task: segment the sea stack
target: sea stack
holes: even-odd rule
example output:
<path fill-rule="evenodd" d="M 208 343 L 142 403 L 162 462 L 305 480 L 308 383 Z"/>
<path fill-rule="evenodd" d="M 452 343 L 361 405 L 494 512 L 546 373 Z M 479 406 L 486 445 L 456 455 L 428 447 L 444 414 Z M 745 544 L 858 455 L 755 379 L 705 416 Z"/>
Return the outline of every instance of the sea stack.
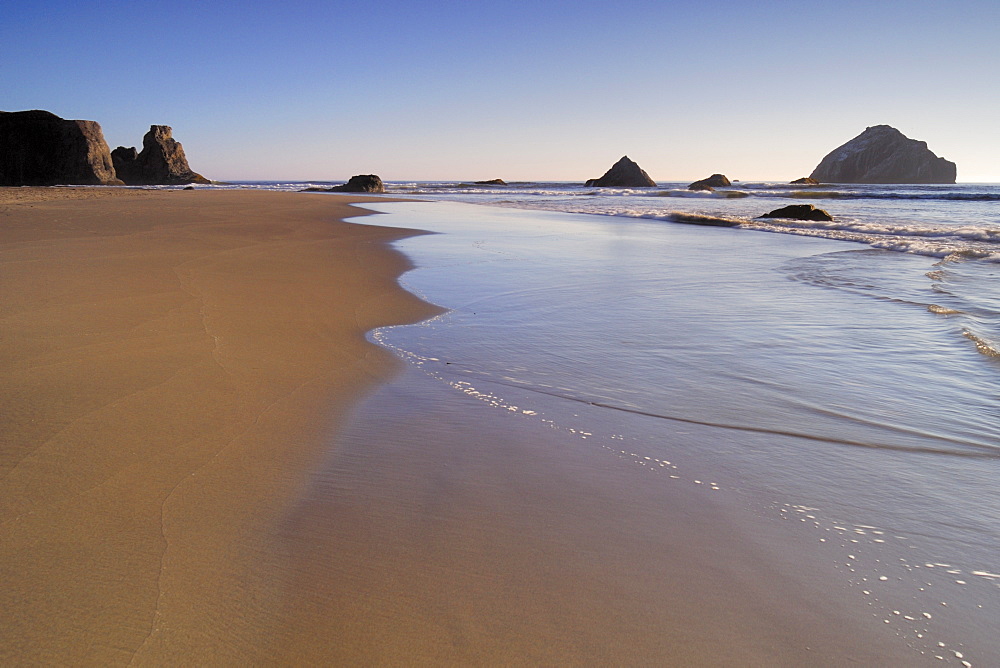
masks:
<path fill-rule="evenodd" d="M 97 122 L 85 120 L 65 120 L 43 109 L 13 112 L 0 112 L 0 186 L 99 185 L 123 185 L 115 173 L 111 156 L 100 126 Z"/>
<path fill-rule="evenodd" d="M 165 125 L 151 125 L 143 140 L 143 148 L 140 153 L 134 148 L 117 147 L 111 154 L 118 177 L 128 185 L 176 185 L 194 183 L 209 184 L 210 180 L 191 170 L 181 144 L 172 138 L 172 128 Z"/>
<path fill-rule="evenodd" d="M 587 180 L 585 186 L 590 187 L 594 186 L 603 187 L 622 187 L 626 188 L 641 187 L 655 187 L 656 183 L 633 161 L 624 156 L 616 163 L 600 178 Z"/>
<path fill-rule="evenodd" d="M 939 157 L 928 149 L 926 142 L 910 139 L 894 128 L 887 125 L 878 125 L 867 128 L 863 133 L 829 153 L 811 173 L 810 178 L 826 183 L 893 184 L 954 184 L 956 180 L 956 164 Z"/>

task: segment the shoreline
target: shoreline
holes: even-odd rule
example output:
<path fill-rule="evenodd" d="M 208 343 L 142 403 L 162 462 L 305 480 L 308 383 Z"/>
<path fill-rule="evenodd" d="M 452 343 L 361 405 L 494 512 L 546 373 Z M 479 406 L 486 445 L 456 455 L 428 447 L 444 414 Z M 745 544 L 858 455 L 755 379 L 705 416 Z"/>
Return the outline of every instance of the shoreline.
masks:
<path fill-rule="evenodd" d="M 750 664 L 915 665 L 960 653 L 976 666 L 997 650 L 987 627 L 996 614 L 992 553 L 954 547 L 975 536 L 949 528 L 955 518 L 976 523 L 977 506 L 941 500 L 949 485 L 917 478 L 930 456 L 940 458 L 934 469 L 982 496 L 989 488 L 989 466 L 971 466 L 964 458 L 815 442 L 804 437 L 849 429 L 872 446 L 882 443 L 891 424 L 859 430 L 851 420 L 790 411 L 787 399 L 883 407 L 882 351 L 919 341 L 933 359 L 984 366 L 985 359 L 928 310 L 886 303 L 801 280 L 835 262 L 890 268 L 894 280 L 923 284 L 931 259 L 872 253 L 839 241 L 625 221 L 449 203 L 373 205 L 389 215 L 383 223 L 439 232 L 397 244 L 419 266 L 401 281 L 407 289 L 453 309 L 438 319 L 376 333 L 375 337 L 421 370 L 395 378 L 361 406 L 288 534 L 328 540 L 331 550 L 301 550 L 304 581 L 324 583 L 323 570 L 350 572 L 354 598 L 337 590 L 351 615 L 317 614 L 316 619 L 356 619 L 324 637 L 370 638 L 337 655 L 346 662 L 390 661 L 417 647 L 442 661 L 472 661 L 472 651 L 539 662 L 585 663 L 602 652 L 611 664 L 625 645 L 635 657 L 684 657 L 688 662 Z M 910 355 L 899 373 L 928 368 L 922 357 Z M 435 555 L 422 571 L 399 555 Z M 351 552 L 323 560 L 345 545 L 358 545 L 366 558 Z M 817 388 L 812 380 L 828 374 L 841 381 Z M 310 605 L 324 605 L 333 596 L 312 595 Z M 951 563 L 947 573 L 923 564 Z M 404 599 L 411 610 L 391 616 Z M 787 434 L 754 430 L 764 424 Z M 505 629 L 503 639 L 483 629 Z M 799 336 L 804 324 L 816 338 Z"/>
<path fill-rule="evenodd" d="M 3 567 L 13 585 L 4 593 L 0 658 L 10 661 L 121 663 L 551 663 L 680 662 L 693 665 L 799 665 L 810 662 L 919 665 L 927 659 L 906 646 L 833 570 L 837 547 L 803 544 L 788 522 L 768 523 L 727 492 L 671 481 L 612 452 L 443 387 L 364 335 L 379 326 L 420 321 L 441 312 L 401 287 L 398 277 L 422 257 L 386 245 L 427 232 L 330 221 L 372 213 L 347 202 L 393 202 L 398 198 L 235 191 L 118 191 L 100 201 L 23 202 L 16 218 L 0 193 L 5 273 L 11 276 L 4 321 L 18 326 L 22 345 L 3 367 L 11 425 L 53 432 L 13 473 L 35 497 L 20 494 L 2 469 Z M 504 278 L 489 240 L 471 220 L 469 243 L 486 254 L 493 281 L 531 283 L 530 263 Z M 679 439 L 694 448 L 726 437 L 706 426 Z M 50 417 L 75 408 L 83 411 L 60 429 Z M 448 256 L 444 280 L 467 275 L 466 260 L 456 269 Z M 97 396 L 109 383 L 130 384 L 115 397 Z M 417 228 L 440 214 L 434 212 L 401 221 Z M 81 325 L 69 337 L 59 316 Z"/>
<path fill-rule="evenodd" d="M 705 425 L 662 426 L 652 418 L 605 410 L 560 371 L 570 359 L 580 379 L 590 364 L 616 388 L 623 382 L 612 344 L 589 347 L 575 330 L 600 330 L 604 318 L 685 340 L 683 318 L 664 302 L 657 307 L 674 315 L 655 328 L 605 307 L 598 284 L 576 293 L 565 290 L 590 274 L 620 297 L 643 289 L 625 279 L 648 279 L 641 263 L 631 265 L 625 239 L 632 235 L 661 250 L 652 229 L 597 233 L 604 222 L 565 215 L 480 209 L 458 204 L 376 206 L 391 215 L 385 224 L 411 225 L 444 233 L 399 244 L 420 265 L 402 284 L 454 309 L 440 319 L 381 333 L 376 339 L 412 361 L 411 368 L 382 387 L 357 410 L 295 513 L 289 516 L 283 541 L 302 596 L 278 638 L 277 654 L 311 664 L 333 656 L 337 664 L 392 664 L 415 658 L 438 664 L 510 664 L 800 665 L 817 661 L 825 665 L 920 665 L 923 657 L 899 641 L 896 632 L 836 570 L 842 547 L 801 533 L 796 523 L 761 515 L 760 497 L 748 506 L 743 481 L 717 470 L 718 459 L 699 452 L 743 445 L 742 435 Z M 760 236 L 748 240 L 738 231 L 721 231 L 736 246 L 827 246 L 832 241 Z M 663 233 L 704 244 L 702 230 L 680 226 Z M 675 279 L 688 289 L 691 266 L 673 258 Z M 529 295 L 553 295 L 543 308 Z M 561 344 L 564 339 L 583 354 L 575 357 Z M 856 546 L 848 552 L 867 559 L 869 552 Z M 716 387 L 708 368 L 701 382 Z M 529 381 L 532 367 L 545 377 Z M 594 257 L 610 260 L 610 273 Z"/>
<path fill-rule="evenodd" d="M 0 520 L 4 577 L 0 653 L 5 662 L 161 663 L 173 660 L 232 661 L 251 659 L 278 597 L 260 557 L 269 526 L 295 496 L 351 404 L 398 371 L 402 363 L 364 338 L 375 326 L 417 321 L 440 311 L 400 288 L 397 280 L 410 262 L 387 244 L 419 232 L 342 223 L 366 212 L 353 204 L 381 198 L 268 193 L 39 188 L 0 192 L 4 276 L 4 413 Z"/>
<path fill-rule="evenodd" d="M 744 497 L 673 481 L 604 449 L 584 446 L 579 437 L 469 397 L 412 367 L 379 388 L 354 412 L 297 506 L 283 519 L 277 545 L 291 592 L 266 654 L 280 665 L 690 665 L 695 666 L 932 665 L 931 659 L 906 646 L 830 569 L 831 550 L 802 541 L 794 522 L 769 522 L 742 505 Z M 711 429 L 700 429 L 689 440 L 716 438 Z"/>

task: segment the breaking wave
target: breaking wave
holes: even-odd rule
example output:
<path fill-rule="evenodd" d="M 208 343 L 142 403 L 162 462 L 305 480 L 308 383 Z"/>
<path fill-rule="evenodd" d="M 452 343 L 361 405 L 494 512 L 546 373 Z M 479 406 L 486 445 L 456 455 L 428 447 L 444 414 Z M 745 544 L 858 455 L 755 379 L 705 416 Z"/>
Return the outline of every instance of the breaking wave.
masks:
<path fill-rule="evenodd" d="M 902 193 L 880 192 L 866 192 L 797 190 L 785 193 L 767 192 L 758 193 L 763 197 L 788 197 L 796 199 L 860 199 L 889 200 L 961 201 L 1000 201 L 1000 194 L 992 193 Z"/>
<path fill-rule="evenodd" d="M 964 227 L 931 226 L 915 224 L 905 225 L 853 220 L 815 221 L 803 221 L 779 219 L 755 219 L 744 223 L 741 227 L 764 231 L 811 236 L 863 243 L 878 249 L 911 253 L 952 260 L 982 260 L 1000 263 L 1000 226 Z"/>
<path fill-rule="evenodd" d="M 963 331 L 963 335 L 974 343 L 977 349 L 980 353 L 989 357 L 1000 358 L 1000 342 L 995 342 L 991 341 L 984 336 L 978 335 L 967 329 Z"/>

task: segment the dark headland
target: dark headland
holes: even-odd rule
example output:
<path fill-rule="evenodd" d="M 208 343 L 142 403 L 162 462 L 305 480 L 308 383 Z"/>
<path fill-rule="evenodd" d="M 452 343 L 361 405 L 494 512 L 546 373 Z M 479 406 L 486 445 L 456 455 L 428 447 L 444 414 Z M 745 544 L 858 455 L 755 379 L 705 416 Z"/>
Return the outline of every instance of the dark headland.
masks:
<path fill-rule="evenodd" d="M 87 120 L 66 120 L 42 109 L 16 112 L 0 112 L 0 186 L 99 185 L 177 185 L 193 183 L 211 183 L 208 179 L 190 169 L 181 144 L 173 139 L 171 127 L 163 125 L 153 125 L 144 137 L 142 152 L 132 148 L 119 147 L 110 152 L 99 123 Z"/>

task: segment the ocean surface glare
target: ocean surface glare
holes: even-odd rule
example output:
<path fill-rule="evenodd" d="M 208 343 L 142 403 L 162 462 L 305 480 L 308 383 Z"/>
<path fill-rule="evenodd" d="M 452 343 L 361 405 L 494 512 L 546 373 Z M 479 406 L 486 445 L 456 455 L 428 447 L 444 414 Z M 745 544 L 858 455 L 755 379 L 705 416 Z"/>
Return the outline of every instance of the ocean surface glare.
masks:
<path fill-rule="evenodd" d="M 803 523 L 804 537 L 841 549 L 846 580 L 885 605 L 909 613 L 884 617 L 917 645 L 932 640 L 1000 656 L 990 631 L 1000 614 L 1000 581 L 977 573 L 1000 573 L 1000 497 L 995 493 L 1000 451 L 1000 362 L 994 354 L 1000 319 L 996 262 L 890 251 L 841 240 L 755 233 L 745 229 L 672 224 L 651 220 L 476 206 L 462 203 L 390 203 L 369 205 L 385 215 L 359 221 L 438 231 L 397 244 L 418 266 L 403 278 L 404 287 L 451 310 L 430 322 L 376 331 L 372 337 L 456 392 L 565 434 L 664 476 L 666 482 L 694 485 L 708 493 L 735 494 L 764 513 Z M 951 568 L 934 570 L 927 564 L 948 563 Z"/>

